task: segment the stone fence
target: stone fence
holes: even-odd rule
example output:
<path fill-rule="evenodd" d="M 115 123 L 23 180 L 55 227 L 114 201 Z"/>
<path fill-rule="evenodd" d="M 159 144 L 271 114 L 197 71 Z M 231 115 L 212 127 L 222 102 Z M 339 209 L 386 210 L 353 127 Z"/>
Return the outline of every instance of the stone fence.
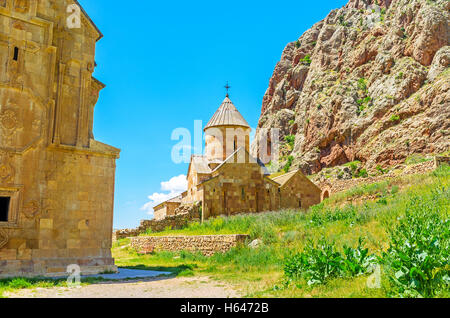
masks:
<path fill-rule="evenodd" d="M 249 235 L 234 234 L 236 235 L 213 235 L 191 236 L 147 236 L 131 237 L 131 247 L 135 249 L 140 253 L 146 253 L 154 251 L 164 251 L 177 252 L 183 250 L 193 252 L 200 252 L 206 256 L 211 256 L 217 253 L 224 253 L 228 251 L 232 248 L 244 244 L 248 238 L 249 240 Z"/>
<path fill-rule="evenodd" d="M 184 227 L 191 221 L 200 221 L 200 212 L 201 204 L 193 204 L 195 205 L 183 206 L 179 208 L 184 212 L 181 214 L 177 214 L 173 216 L 168 216 L 164 219 L 160 220 L 142 220 L 139 227 L 135 229 L 128 229 L 118 230 L 113 233 L 113 241 L 124 238 L 138 236 L 145 233 L 149 230 L 152 232 L 163 232 L 166 228 L 175 229 L 180 229 Z"/>

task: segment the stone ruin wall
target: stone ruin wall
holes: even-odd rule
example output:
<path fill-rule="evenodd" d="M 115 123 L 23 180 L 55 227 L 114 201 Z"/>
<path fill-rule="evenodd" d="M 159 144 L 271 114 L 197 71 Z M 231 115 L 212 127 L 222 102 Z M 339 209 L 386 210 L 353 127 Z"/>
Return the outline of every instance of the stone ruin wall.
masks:
<path fill-rule="evenodd" d="M 236 234 L 234 235 L 215 235 L 193 236 L 143 236 L 131 238 L 131 247 L 137 250 L 138 252 L 143 251 L 164 251 L 177 252 L 183 250 L 193 252 L 199 252 L 206 256 L 211 256 L 217 253 L 225 253 L 231 249 L 240 245 L 243 245 L 249 239 L 249 235 Z"/>
<path fill-rule="evenodd" d="M 134 229 L 128 229 L 118 230 L 113 233 L 113 240 L 116 240 L 129 237 L 133 237 L 138 236 L 145 233 L 149 230 L 153 232 L 163 232 L 166 228 L 175 229 L 180 229 L 187 225 L 191 221 L 199 221 L 201 218 L 201 214 L 200 210 L 201 204 L 200 203 L 192 205 L 182 205 L 175 211 L 176 215 L 168 216 L 164 219 L 160 220 L 142 220 L 140 226 Z"/>

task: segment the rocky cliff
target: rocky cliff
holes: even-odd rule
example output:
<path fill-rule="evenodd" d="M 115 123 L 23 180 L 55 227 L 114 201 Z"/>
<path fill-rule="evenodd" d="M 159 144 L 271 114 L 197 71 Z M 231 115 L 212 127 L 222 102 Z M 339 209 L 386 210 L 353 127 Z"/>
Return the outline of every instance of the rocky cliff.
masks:
<path fill-rule="evenodd" d="M 287 45 L 269 83 L 269 87 L 264 97 L 257 133 L 263 128 L 281 128 L 282 152 L 281 166 L 293 159 L 291 168 L 300 168 L 307 173 L 314 173 L 322 169 L 358 160 L 368 167 L 393 165 L 402 162 L 412 153 L 441 153 L 449 150 L 450 140 L 450 71 L 449 20 L 450 0 L 350 0 L 345 7 L 331 11 L 325 19 L 317 23 L 297 40 Z"/>

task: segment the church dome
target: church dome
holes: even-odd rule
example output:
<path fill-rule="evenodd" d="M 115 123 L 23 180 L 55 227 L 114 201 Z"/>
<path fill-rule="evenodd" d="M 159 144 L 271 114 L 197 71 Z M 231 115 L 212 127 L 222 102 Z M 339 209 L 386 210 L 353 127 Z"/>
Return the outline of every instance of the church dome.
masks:
<path fill-rule="evenodd" d="M 219 108 L 208 123 L 204 129 L 205 130 L 209 128 L 215 127 L 226 126 L 240 126 L 246 128 L 251 128 L 247 122 L 234 105 L 227 95 Z"/>

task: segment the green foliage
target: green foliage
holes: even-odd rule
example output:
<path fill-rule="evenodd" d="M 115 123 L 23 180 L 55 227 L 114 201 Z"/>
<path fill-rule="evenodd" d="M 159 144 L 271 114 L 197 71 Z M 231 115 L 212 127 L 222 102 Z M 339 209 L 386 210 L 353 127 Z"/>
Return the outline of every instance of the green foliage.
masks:
<path fill-rule="evenodd" d="M 419 154 L 412 154 L 406 158 L 405 163 L 407 165 L 412 165 L 421 163 L 433 160 L 431 158 L 427 158 Z"/>
<path fill-rule="evenodd" d="M 413 196 L 408 204 L 406 212 L 395 226 L 389 230 L 389 234 L 391 243 L 389 249 L 382 254 L 381 262 L 386 265 L 388 277 L 395 287 L 395 292 L 399 295 L 405 297 L 433 297 L 439 292 L 450 287 L 450 227 L 449 212 L 450 192 L 448 188 L 435 189 L 429 197 Z"/>
<path fill-rule="evenodd" d="M 355 248 L 350 247 L 343 245 L 343 253 L 339 252 L 336 247 L 335 242 L 329 242 L 323 238 L 316 244 L 312 241 L 309 241 L 303 252 L 299 253 L 287 258 L 284 265 L 284 271 L 285 277 L 289 280 L 294 280 L 303 279 L 307 280 L 308 285 L 323 284 L 332 278 L 343 277 L 353 277 L 361 275 L 368 272 L 375 259 L 374 255 L 369 255 L 369 250 L 363 247 L 363 239 L 359 238 L 359 245 Z"/>
<path fill-rule="evenodd" d="M 357 177 L 358 167 L 358 166 L 357 162 L 350 162 L 348 165 L 350 168 L 353 176 L 356 177 Z"/>
<path fill-rule="evenodd" d="M 296 49 L 297 48 L 300 48 L 301 44 L 299 40 L 297 40 L 295 44 Z"/>
<path fill-rule="evenodd" d="M 400 29 L 402 33 L 402 39 L 406 39 L 407 38 L 407 34 L 405 28 L 403 27 Z"/>
<path fill-rule="evenodd" d="M 380 20 L 382 23 L 385 19 L 386 12 L 386 8 L 382 8 L 380 14 Z"/>
<path fill-rule="evenodd" d="M 339 24 L 345 27 L 348 27 L 349 25 L 349 23 L 345 21 L 345 17 L 342 15 L 338 17 L 339 21 Z"/>
<path fill-rule="evenodd" d="M 32 283 L 28 280 L 24 278 L 14 278 L 13 280 L 9 282 L 9 287 L 15 289 L 21 289 L 30 288 L 32 285 Z"/>
<path fill-rule="evenodd" d="M 339 221 L 347 221 L 347 225 L 355 221 L 358 213 L 356 207 L 352 205 L 347 205 L 343 208 L 335 207 L 337 208 L 324 208 L 323 204 L 319 204 L 311 208 L 311 213 L 310 215 L 311 219 L 310 223 L 314 226 L 321 226 L 328 223 Z"/>
<path fill-rule="evenodd" d="M 252 227 L 250 231 L 250 238 L 253 240 L 257 239 L 261 239 L 265 244 L 269 244 L 274 243 L 277 239 L 277 234 L 273 225 L 271 224 L 264 223 L 260 222 L 256 222 Z"/>
<path fill-rule="evenodd" d="M 295 135 L 288 135 L 284 137 L 285 142 L 289 145 L 292 150 L 294 148 L 295 140 Z"/>
<path fill-rule="evenodd" d="M 398 193 L 399 189 L 399 187 L 395 185 L 393 186 L 392 186 L 391 190 L 391 194 L 395 194 Z"/>
<path fill-rule="evenodd" d="M 380 166 L 382 165 L 377 165 L 376 168 L 376 170 L 380 172 L 382 174 L 384 174 L 388 171 L 384 169 Z"/>
<path fill-rule="evenodd" d="M 450 166 L 446 164 L 441 164 L 437 169 L 432 172 L 433 176 L 438 177 L 445 177 L 450 175 Z"/>
<path fill-rule="evenodd" d="M 304 58 L 300 59 L 300 61 L 303 65 L 307 65 L 309 66 L 312 62 L 310 54 L 307 54 Z"/>
<path fill-rule="evenodd" d="M 294 125 L 295 121 L 296 120 L 291 120 L 288 122 L 290 126 Z"/>
<path fill-rule="evenodd" d="M 358 89 L 364 91 L 362 92 L 367 92 L 367 80 L 364 78 L 360 78 L 357 83 L 357 85 Z"/>
<path fill-rule="evenodd" d="M 288 160 L 286 164 L 283 169 L 283 170 L 285 173 L 289 172 L 291 166 L 293 162 L 294 158 L 291 154 L 289 157 L 288 155 Z"/>
<path fill-rule="evenodd" d="M 20 289 L 40 288 L 44 288 L 59 287 L 67 286 L 65 279 L 47 279 L 29 278 L 15 277 L 17 278 L 1 279 L 0 282 L 0 299 L 2 296 L 3 292 L 8 291 L 12 291 Z M 97 278 L 85 278 L 81 280 L 83 284 L 92 282 L 96 282 L 103 281 L 103 279 Z"/>
<path fill-rule="evenodd" d="M 367 80 L 364 78 L 360 78 L 357 83 L 358 91 L 362 91 L 363 97 L 357 100 L 358 108 L 358 112 L 357 110 L 358 115 L 362 113 L 366 108 L 372 105 L 373 101 L 373 100 L 368 94 Z"/>
<path fill-rule="evenodd" d="M 393 115 L 390 117 L 390 121 L 392 122 L 396 122 L 400 120 L 400 119 L 399 115 Z"/>
<path fill-rule="evenodd" d="M 365 169 L 361 169 L 358 174 L 358 177 L 365 178 L 369 177 L 368 176 L 368 173 L 366 169 L 364 168 Z"/>

